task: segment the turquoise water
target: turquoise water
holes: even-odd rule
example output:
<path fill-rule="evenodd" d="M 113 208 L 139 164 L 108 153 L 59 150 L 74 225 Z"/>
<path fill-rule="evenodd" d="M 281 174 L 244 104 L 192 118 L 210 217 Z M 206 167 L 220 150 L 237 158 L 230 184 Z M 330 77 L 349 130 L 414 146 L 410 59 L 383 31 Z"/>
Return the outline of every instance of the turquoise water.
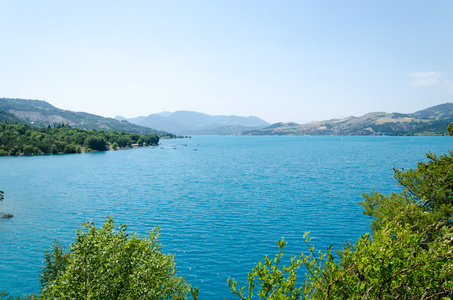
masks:
<path fill-rule="evenodd" d="M 99 226 L 109 214 L 119 223 L 125 223 L 131 231 L 147 234 L 155 224 L 161 226 L 161 240 L 165 253 L 175 253 L 179 274 L 185 277 L 191 285 L 200 286 L 200 299 L 233 299 L 225 281 L 230 276 L 245 284 L 247 272 L 266 254 L 273 255 L 278 249 L 274 243 L 283 236 L 289 243 L 286 253 L 294 255 L 306 250 L 302 238 L 303 232 L 310 231 L 317 249 L 324 250 L 331 245 L 338 249 L 347 238 L 354 240 L 368 230 L 370 219 L 361 213 L 361 193 L 376 190 L 387 192 L 399 190 L 393 178 L 392 167 L 415 167 L 417 161 L 425 159 L 425 152 L 445 153 L 452 146 L 452 137 L 254 137 L 232 136 L 198 136 L 191 139 L 161 141 L 177 147 L 133 149 L 100 153 L 23 157 L 0 157 L 0 189 L 5 190 L 5 200 L 0 205 L 0 212 L 15 214 L 12 219 L 0 219 L 0 289 L 6 289 L 16 295 L 37 292 L 39 288 L 38 274 L 43 264 L 43 249 L 50 248 L 55 238 L 68 244 L 75 239 L 75 232 L 83 222 L 92 220 Z"/>

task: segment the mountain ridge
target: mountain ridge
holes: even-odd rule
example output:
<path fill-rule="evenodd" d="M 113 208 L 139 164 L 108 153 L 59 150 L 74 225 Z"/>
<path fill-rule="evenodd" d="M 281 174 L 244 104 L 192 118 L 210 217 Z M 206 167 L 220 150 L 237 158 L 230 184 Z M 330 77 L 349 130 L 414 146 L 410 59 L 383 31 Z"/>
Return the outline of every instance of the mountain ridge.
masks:
<path fill-rule="evenodd" d="M 211 115 L 193 111 L 182 110 L 173 112 L 163 112 L 146 116 L 141 116 L 134 118 L 126 118 L 118 116 L 114 119 L 125 119 L 130 122 L 135 124 L 173 132 L 177 134 L 188 135 L 219 135 L 232 134 L 248 130 L 254 130 L 263 128 L 271 124 L 255 116 L 250 116 L 246 117 L 233 115 Z"/>
<path fill-rule="evenodd" d="M 108 118 L 84 112 L 75 112 L 58 108 L 43 100 L 32 100 L 13 98 L 0 98 L 0 121 L 12 123 L 25 122 L 39 126 L 45 126 L 57 123 L 63 123 L 78 128 L 102 130 L 112 130 L 130 132 L 141 134 L 156 134 L 160 136 L 176 137 L 171 132 L 181 135 L 319 135 L 447 135 L 447 127 L 453 120 L 453 103 L 445 103 L 430 107 L 411 113 L 401 113 L 371 112 L 358 117 L 352 116 L 339 119 L 333 119 L 302 124 L 291 122 L 282 122 L 271 124 L 255 116 L 244 117 L 232 115 L 222 115 L 214 116 L 203 113 L 190 111 L 163 112 L 134 118 L 126 118 L 119 116 L 112 118 Z"/>
<path fill-rule="evenodd" d="M 246 135 L 448 135 L 447 128 L 448 124 L 453 121 L 453 103 L 445 103 L 408 114 L 401 113 L 371 112 L 358 117 L 353 116 L 340 119 L 333 119 L 302 124 L 298 124 L 293 122 L 285 122 L 275 123 L 267 127 L 260 130 L 245 131 L 239 134 Z"/>
<path fill-rule="evenodd" d="M 45 126 L 55 124 L 66 124 L 77 128 L 103 130 L 109 131 L 111 130 L 122 131 L 130 133 L 145 134 L 156 134 L 162 137 L 175 137 L 174 134 L 163 131 L 159 131 L 154 129 L 133 124 L 123 120 L 122 121 L 111 118 L 107 118 L 100 116 L 84 112 L 75 112 L 58 108 L 43 100 L 34 100 L 15 98 L 0 98 L 0 121 L 4 121 L 12 123 L 24 122 L 38 126 Z"/>

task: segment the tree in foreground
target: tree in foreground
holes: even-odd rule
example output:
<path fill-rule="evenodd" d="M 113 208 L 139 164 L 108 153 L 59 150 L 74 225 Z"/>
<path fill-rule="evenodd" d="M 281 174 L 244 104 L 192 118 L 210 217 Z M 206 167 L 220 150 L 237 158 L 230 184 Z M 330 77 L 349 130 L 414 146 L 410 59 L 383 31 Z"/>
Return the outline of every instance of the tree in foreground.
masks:
<path fill-rule="evenodd" d="M 283 255 L 284 240 L 279 242 L 280 251 L 273 260 L 265 256 L 264 263 L 259 262 L 248 276 L 247 294 L 244 287 L 238 288 L 235 279 L 228 279 L 229 288 L 242 300 L 251 299 L 255 295 L 260 299 L 449 299 L 453 298 L 453 151 L 443 155 L 427 154 L 428 162 L 420 162 L 416 169 L 402 170 L 395 169 L 395 178 L 403 190 L 399 193 L 383 194 L 375 191 L 369 194 L 364 194 L 364 201 L 360 203 L 364 208 L 364 213 L 374 218 L 371 228 L 371 233 L 362 235 L 356 243 L 347 242 L 342 249 L 334 254 L 330 248 L 326 253 L 316 252 L 308 237 L 304 236 L 309 252 L 298 257 L 292 257 L 288 266 L 279 266 Z M 305 267 L 305 281 L 297 282 L 300 267 Z M 448 129 L 453 132 L 453 125 Z"/>
<path fill-rule="evenodd" d="M 167 255 L 162 252 L 161 245 L 158 241 L 158 228 L 154 228 L 146 239 L 135 233 L 127 234 L 125 225 L 116 226 L 112 218 L 108 217 L 102 227 L 98 229 L 92 222 L 85 223 L 82 230 L 78 231 L 76 241 L 70 247 L 69 251 L 65 252 L 60 243 L 55 243 L 51 251 L 46 251 L 46 264 L 41 275 L 41 282 L 43 286 L 41 292 L 41 299 L 187 299 L 191 288 L 184 279 L 176 275 L 174 255 Z"/>

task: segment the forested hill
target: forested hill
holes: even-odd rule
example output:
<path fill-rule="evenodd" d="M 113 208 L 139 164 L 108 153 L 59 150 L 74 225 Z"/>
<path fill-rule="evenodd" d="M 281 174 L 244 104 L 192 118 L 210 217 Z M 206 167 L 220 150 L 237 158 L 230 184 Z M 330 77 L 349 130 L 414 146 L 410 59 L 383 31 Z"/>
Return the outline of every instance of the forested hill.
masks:
<path fill-rule="evenodd" d="M 360 117 L 350 117 L 342 119 L 335 119 L 304 124 L 290 123 L 277 123 L 260 130 L 248 131 L 241 133 L 244 135 L 390 135 L 394 136 L 401 135 L 448 135 L 446 128 L 453 120 L 453 103 L 446 103 L 408 114 L 377 112 L 366 114 Z"/>
<path fill-rule="evenodd" d="M 0 156 L 19 155 L 53 154 L 68 153 L 75 153 L 95 151 L 104 151 L 109 149 L 126 148 L 133 146 L 144 146 L 157 145 L 159 142 L 159 137 L 154 134 L 141 135 L 134 133 L 117 132 L 113 130 L 108 132 L 102 131 L 81 129 L 62 124 L 54 126 L 47 125 L 47 127 L 33 128 L 28 124 L 24 123 L 14 124 L 12 123 L 0 122 Z"/>
<path fill-rule="evenodd" d="M 12 98 L 0 98 L 0 121 L 12 123 L 26 122 L 35 126 L 44 126 L 56 124 L 66 124 L 76 128 L 101 130 L 110 131 L 108 130 L 122 131 L 130 133 L 145 134 L 156 134 L 162 137 L 176 137 L 175 135 L 164 131 L 160 131 L 150 128 L 130 123 L 126 121 L 121 121 L 111 118 L 107 118 L 100 116 L 83 112 L 74 112 L 57 108 L 45 101 L 39 100 L 11 99 Z"/>

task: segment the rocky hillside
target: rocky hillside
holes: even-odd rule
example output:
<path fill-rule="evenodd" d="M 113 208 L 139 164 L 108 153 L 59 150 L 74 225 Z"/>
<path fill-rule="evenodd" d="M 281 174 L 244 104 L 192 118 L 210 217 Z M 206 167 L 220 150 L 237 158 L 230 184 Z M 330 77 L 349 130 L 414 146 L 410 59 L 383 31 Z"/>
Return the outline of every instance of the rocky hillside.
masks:
<path fill-rule="evenodd" d="M 12 123 L 24 122 L 38 126 L 45 126 L 53 124 L 67 124 L 73 127 L 92 130 L 91 129 L 110 131 L 111 130 L 122 131 L 130 133 L 145 134 L 156 134 L 162 136 L 174 137 L 174 135 L 164 131 L 160 131 L 150 128 L 130 123 L 126 121 L 121 121 L 111 118 L 107 118 L 100 116 L 83 112 L 74 112 L 57 108 L 45 101 L 39 100 L 31 100 L 4 98 L 0 98 L 0 121 Z"/>
<path fill-rule="evenodd" d="M 410 114 L 376 112 L 366 114 L 360 117 L 350 117 L 342 119 L 335 119 L 304 124 L 290 123 L 277 123 L 260 130 L 246 131 L 241 134 L 246 135 L 447 135 L 447 127 L 450 122 L 453 122 L 453 103 L 447 103 L 435 106 Z"/>

